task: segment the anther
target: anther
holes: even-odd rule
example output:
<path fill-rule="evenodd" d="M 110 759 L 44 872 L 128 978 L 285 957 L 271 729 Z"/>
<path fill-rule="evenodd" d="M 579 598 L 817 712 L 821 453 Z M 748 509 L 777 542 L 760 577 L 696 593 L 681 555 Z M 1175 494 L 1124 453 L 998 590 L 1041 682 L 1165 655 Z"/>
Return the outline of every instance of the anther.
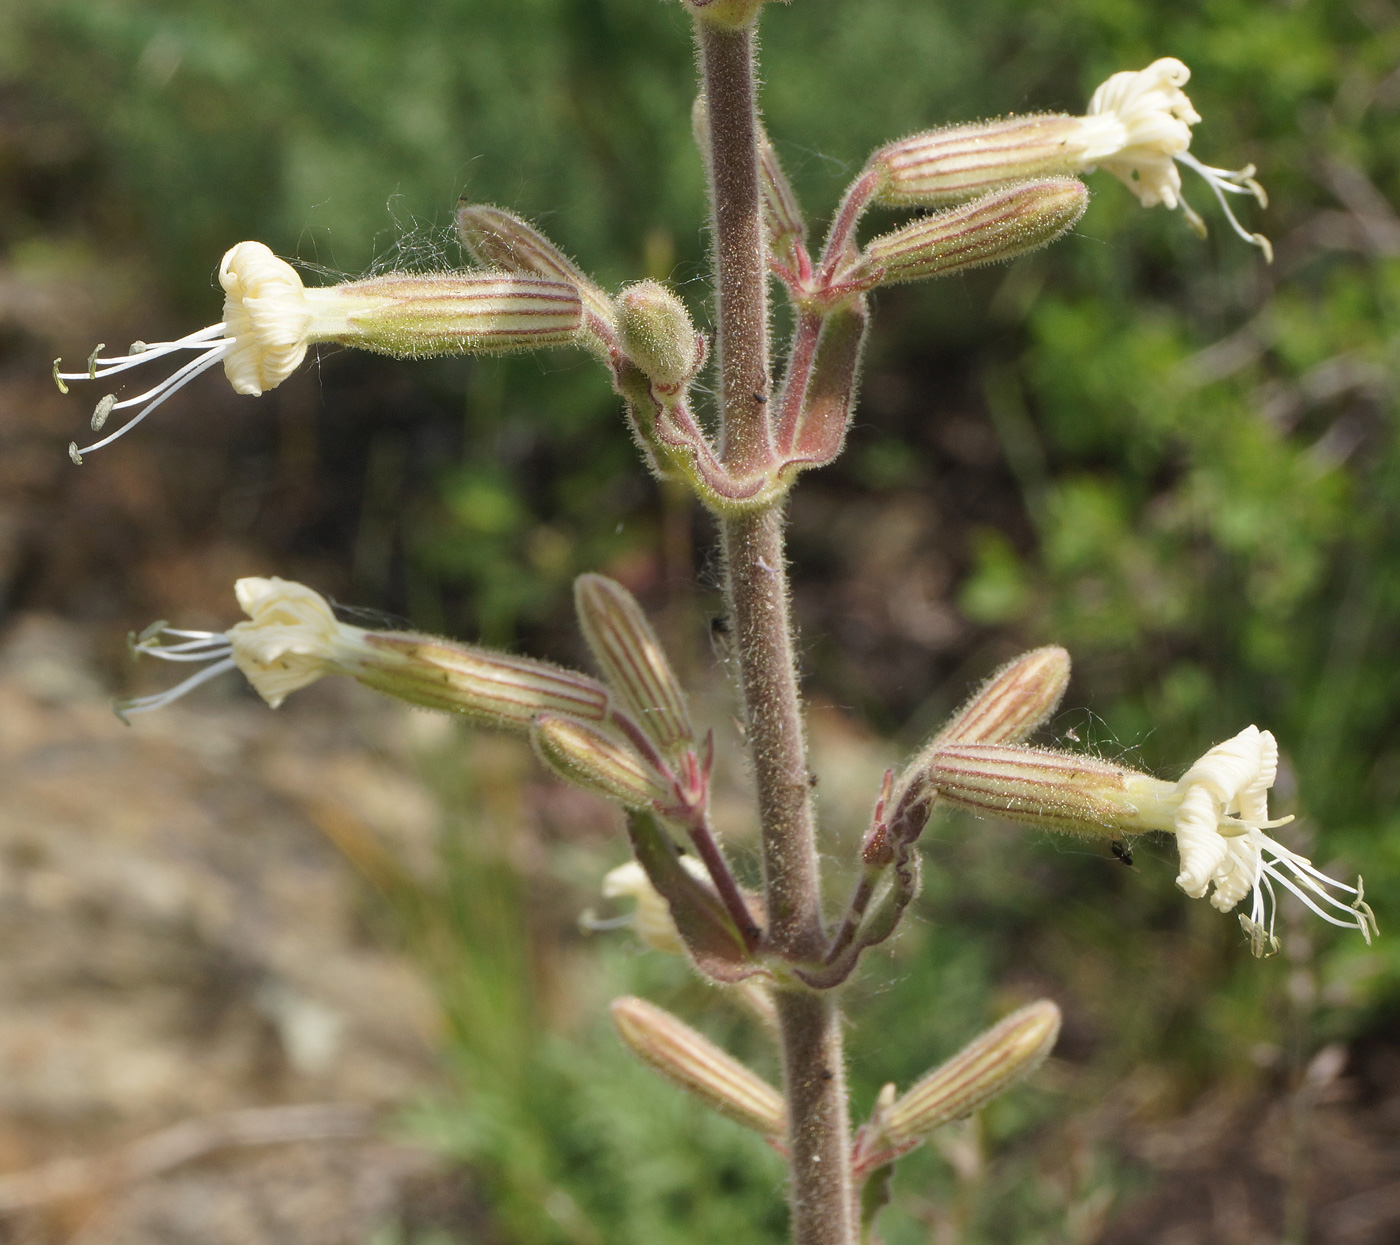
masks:
<path fill-rule="evenodd" d="M 102 429 L 116 405 L 117 399 L 115 394 L 107 394 L 100 399 L 96 406 L 91 419 L 91 430 L 96 433 Z"/>

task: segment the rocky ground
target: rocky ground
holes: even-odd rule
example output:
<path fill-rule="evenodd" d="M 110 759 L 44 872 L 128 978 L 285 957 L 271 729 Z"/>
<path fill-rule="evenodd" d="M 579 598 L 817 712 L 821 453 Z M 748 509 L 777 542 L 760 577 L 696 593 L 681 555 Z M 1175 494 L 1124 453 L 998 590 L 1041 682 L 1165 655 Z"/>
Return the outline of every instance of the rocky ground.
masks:
<path fill-rule="evenodd" d="M 404 714 L 350 688 L 319 688 L 277 716 L 249 700 L 187 702 L 126 727 L 113 715 L 79 629 L 49 616 L 26 614 L 6 629 L 0 655 L 0 1173 L 0 1239 L 31 1242 L 349 1243 L 394 1230 L 408 1210 L 455 1199 L 453 1178 L 432 1157 L 396 1137 L 394 1110 L 435 1086 L 436 1015 L 432 1000 L 411 967 L 365 929 L 365 888 L 327 836 L 370 835 L 408 861 L 430 849 L 437 812 L 410 770 Z"/>

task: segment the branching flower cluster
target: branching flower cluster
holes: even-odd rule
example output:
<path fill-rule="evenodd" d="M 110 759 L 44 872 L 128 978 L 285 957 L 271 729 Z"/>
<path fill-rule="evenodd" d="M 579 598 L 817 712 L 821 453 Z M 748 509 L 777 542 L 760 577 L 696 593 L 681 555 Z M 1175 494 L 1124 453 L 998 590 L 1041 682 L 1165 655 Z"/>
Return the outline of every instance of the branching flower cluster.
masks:
<path fill-rule="evenodd" d="M 391 275 L 311 289 L 263 244 L 243 241 L 225 254 L 218 274 L 226 295 L 221 322 L 177 340 L 89 358 L 86 371 L 54 371 L 58 383 L 108 379 L 158 359 L 178 364 L 165 380 L 133 397 L 103 396 L 91 422 L 96 433 L 114 411 L 140 408 L 122 427 L 72 454 L 75 461 L 118 438 L 216 362 L 238 392 L 257 396 L 284 381 L 315 343 L 336 343 L 406 358 L 571 346 L 591 352 L 607 370 L 642 455 L 655 475 L 681 481 L 718 517 L 762 835 L 763 891 L 746 889 L 731 866 L 710 811 L 713 735 L 694 726 L 684 691 L 643 612 L 622 585 L 594 574 L 577 580 L 575 607 L 599 676 L 444 639 L 346 624 L 314 589 L 275 578 L 240 579 L 234 590 L 248 619 L 216 634 L 154 625 L 131 639 L 135 653 L 201 668 L 171 691 L 120 703 L 126 717 L 160 707 L 218 674 L 238 669 L 270 706 L 325 675 L 345 675 L 396 699 L 526 737 L 550 770 L 622 807 L 635 860 L 607 875 L 605 897 L 635 901 L 635 930 L 650 948 L 686 956 L 700 974 L 732 991 L 778 1040 L 784 1085 L 771 1086 L 679 1019 L 640 999 L 619 999 L 612 1010 L 622 1041 L 675 1085 L 765 1138 L 789 1160 L 794 1239 L 801 1245 L 872 1241 L 893 1164 L 945 1123 L 965 1116 L 1033 1071 L 1053 1048 L 1061 1017 L 1048 999 L 1013 1013 L 903 1092 L 888 1085 L 860 1130 L 850 1133 L 837 987 L 850 978 L 865 951 L 891 937 L 920 888 L 919 840 L 939 803 L 1088 836 L 1172 833 L 1182 854 L 1178 886 L 1226 913 L 1251 896 L 1243 924 L 1256 955 L 1273 951 L 1276 884 L 1333 924 L 1375 932 L 1361 889 L 1338 882 L 1274 839 L 1266 801 L 1279 764 L 1274 736 L 1251 727 L 1209 751 L 1172 784 L 1087 756 L 1026 746 L 1066 691 L 1070 657 L 1058 646 L 1034 649 L 1001 668 L 901 771 L 887 773 L 849 878 L 850 897 L 833 922 L 824 907 L 787 595 L 781 507 L 797 476 L 838 456 L 851 422 L 874 291 L 1012 259 L 1064 235 L 1083 214 L 1089 194 L 1080 176 L 1105 168 L 1148 206 L 1162 204 L 1204 228 L 1182 196 L 1181 164 L 1205 178 L 1238 235 L 1270 252 L 1229 213 L 1227 194 L 1265 198 L 1249 167 L 1234 173 L 1200 164 L 1188 149 L 1199 117 L 1183 90 L 1189 70 L 1171 57 L 1112 77 L 1095 92 L 1084 116 L 1032 115 L 921 132 L 878 148 L 846 190 L 821 246 L 809 250 L 807 224 L 756 110 L 755 22 L 763 0 L 684 0 L 694 20 L 702 79 L 693 124 L 708 173 L 716 281 L 714 337 L 698 331 L 681 299 L 655 280 L 606 292 L 534 226 L 504 208 L 462 202 L 457 233 L 475 265 L 462 271 Z M 775 287 L 790 300 L 795 326 L 779 380 L 768 360 L 769 296 Z M 713 359 L 719 397 L 715 436 L 695 410 L 695 382 Z M 861 223 L 871 206 L 915 210 L 907 222 L 861 241 Z"/>

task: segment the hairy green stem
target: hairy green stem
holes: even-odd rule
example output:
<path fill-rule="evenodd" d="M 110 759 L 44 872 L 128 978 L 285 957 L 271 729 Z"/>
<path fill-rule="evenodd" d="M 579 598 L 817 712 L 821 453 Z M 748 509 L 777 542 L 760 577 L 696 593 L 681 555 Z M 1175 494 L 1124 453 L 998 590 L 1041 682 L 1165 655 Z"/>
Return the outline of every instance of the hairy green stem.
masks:
<path fill-rule="evenodd" d="M 722 520 L 727 596 L 739 662 L 747 737 L 757 789 L 761 825 L 768 947 L 779 955 L 797 961 L 819 962 L 828 947 L 821 916 L 821 891 L 804 728 L 790 621 L 782 508 L 778 506 Z M 752 29 L 726 29 L 696 21 L 700 63 L 708 110 L 708 163 L 713 219 L 717 299 L 717 350 L 720 362 L 722 443 L 725 465 L 735 474 L 761 469 L 772 457 L 767 334 L 767 271 L 758 186 L 755 39 Z M 795 987 L 775 990 L 789 1127 L 792 1228 L 794 1245 L 854 1245 L 856 1228 L 849 1162 L 850 1136 L 840 1015 L 833 995 Z"/>

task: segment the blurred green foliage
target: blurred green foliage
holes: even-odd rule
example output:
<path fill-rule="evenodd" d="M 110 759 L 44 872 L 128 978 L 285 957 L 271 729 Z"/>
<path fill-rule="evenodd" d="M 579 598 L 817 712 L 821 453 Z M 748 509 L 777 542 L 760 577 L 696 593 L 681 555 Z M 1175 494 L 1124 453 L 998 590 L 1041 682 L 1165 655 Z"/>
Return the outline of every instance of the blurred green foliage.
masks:
<path fill-rule="evenodd" d="M 871 371 L 915 377 L 923 419 L 969 403 L 993 426 L 1021 527 L 974 526 L 956 555 L 959 605 L 979 636 L 1066 643 L 1079 664 L 1072 700 L 1095 713 L 1057 721 L 1059 734 L 1169 774 L 1250 720 L 1275 730 L 1291 766 L 1299 838 L 1321 863 L 1364 869 L 1383 930 L 1396 929 L 1400 880 L 1400 455 L 1394 433 L 1400 298 L 1399 12 L 1389 0 L 1169 4 L 1156 0 L 992 0 L 975 6 L 801 0 L 765 16 L 765 105 L 769 128 L 814 218 L 828 210 L 870 146 L 938 122 L 1042 108 L 1076 111 L 1106 74 L 1173 54 L 1191 65 L 1200 158 L 1233 168 L 1253 160 L 1273 199 L 1268 213 L 1244 209 L 1279 248 L 1272 270 L 1228 233 L 1201 185 L 1185 186 L 1213 227 L 1204 245 L 1165 209 L 1146 210 L 1105 174 L 1078 235 L 1015 267 L 882 298 Z M 529 214 L 606 282 L 668 276 L 703 316 L 702 175 L 689 135 L 691 56 L 679 6 L 647 0 L 307 0 L 293 11 L 270 0 L 13 0 L 0 11 L 0 83 L 78 128 L 91 190 L 62 223 L 92 247 L 140 252 L 185 305 L 211 301 L 205 282 L 223 248 L 251 236 L 334 272 L 458 261 L 445 227 L 457 192 Z M 1252 963 L 1229 921 L 1173 892 L 1171 851 L 1140 843 L 1136 872 L 1022 832 L 961 823 L 934 834 L 920 918 L 859 988 L 853 1055 L 860 1106 L 889 1078 L 905 1083 L 1029 991 L 1056 989 L 1080 1018 L 1068 1055 L 1088 1070 L 1074 1091 L 1021 1091 L 986 1114 L 984 1143 L 1004 1158 L 974 1189 L 927 1155 L 902 1176 L 890 1245 L 921 1239 L 920 1199 L 967 1200 L 968 1240 L 1037 1241 L 1136 1177 L 1101 1152 L 1069 1182 L 1045 1175 L 1033 1139 L 1144 1065 L 1170 1067 L 1183 1095 L 1213 1078 L 1258 1078 L 1258 1050 L 1278 1050 L 1282 1076 L 1318 1041 L 1378 1026 L 1400 999 L 1400 941 L 1388 935 L 1371 951 L 1318 927 L 1291 926 L 1287 962 Z M 466 1093 L 425 1125 L 483 1170 L 508 1240 L 526 1242 L 777 1241 L 779 1168 L 757 1144 L 653 1087 L 618 1051 L 599 1016 L 555 1037 L 520 986 L 530 974 L 512 938 L 524 903 L 499 859 L 483 907 L 480 866 L 457 859 L 418 932 L 440 974 Z M 425 489 L 401 497 L 393 441 L 370 446 L 365 505 L 380 480 L 408 562 L 408 606 L 420 626 L 462 625 L 499 642 L 564 609 L 571 576 L 653 547 L 661 528 L 603 379 L 582 364 L 556 360 L 420 368 L 426 384 L 464 400 L 461 452 L 435 464 Z M 924 489 L 932 450 L 922 428 L 863 421 L 832 493 L 863 502 Z M 598 981 L 692 1004 L 682 970 L 608 951 Z M 821 662 L 814 677 L 888 726 L 920 698 L 892 707 Z M 0 244 L 15 250 L 55 227 L 41 217 L 4 221 Z M 1314 975 L 1317 1002 L 1300 1012 L 1282 988 L 1288 972 Z M 371 557 L 356 578 L 370 596 L 384 587 Z"/>

